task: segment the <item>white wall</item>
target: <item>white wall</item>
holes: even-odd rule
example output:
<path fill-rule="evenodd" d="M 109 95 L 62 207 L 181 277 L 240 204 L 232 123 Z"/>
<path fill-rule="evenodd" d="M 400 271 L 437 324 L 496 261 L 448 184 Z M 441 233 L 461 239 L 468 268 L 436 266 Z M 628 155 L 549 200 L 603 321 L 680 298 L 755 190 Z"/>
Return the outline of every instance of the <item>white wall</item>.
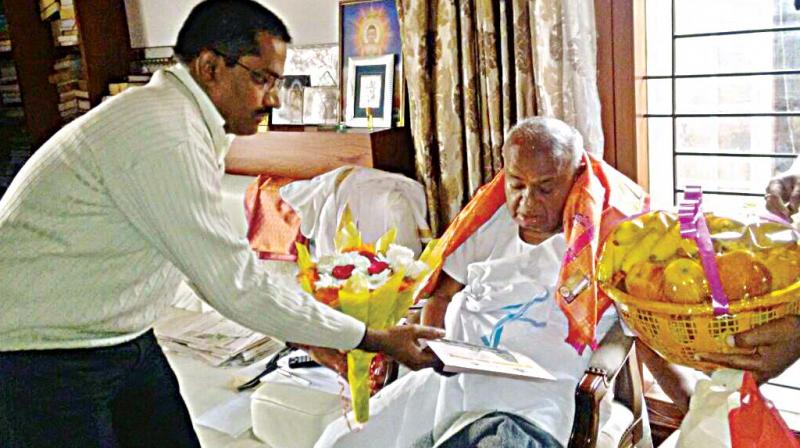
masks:
<path fill-rule="evenodd" d="M 169 46 L 173 46 L 181 25 L 191 10 L 201 0 L 125 0 L 131 37 L 131 43 L 134 48 Z M 293 38 L 294 45 L 303 45 L 333 43 L 338 42 L 338 0 L 257 0 L 268 7 L 285 21 Z"/>

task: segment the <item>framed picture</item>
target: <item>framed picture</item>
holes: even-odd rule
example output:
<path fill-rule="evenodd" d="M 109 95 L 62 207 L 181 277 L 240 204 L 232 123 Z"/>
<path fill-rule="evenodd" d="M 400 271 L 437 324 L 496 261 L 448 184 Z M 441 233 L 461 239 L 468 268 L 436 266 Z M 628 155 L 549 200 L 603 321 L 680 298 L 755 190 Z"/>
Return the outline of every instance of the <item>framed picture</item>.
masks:
<path fill-rule="evenodd" d="M 304 91 L 304 105 L 303 122 L 307 125 L 336 125 L 339 120 L 339 91 L 338 86 L 330 86 L 326 87 L 307 87 Z"/>
<path fill-rule="evenodd" d="M 395 55 L 389 54 L 377 57 L 354 57 L 348 59 L 348 67 L 345 123 L 352 127 L 368 127 L 385 128 L 392 127 L 392 111 L 394 64 Z"/>
<path fill-rule="evenodd" d="M 303 113 L 304 89 L 310 85 L 310 76 L 306 75 L 288 75 L 284 77 L 284 81 L 278 94 L 281 102 L 281 108 L 272 110 L 272 124 L 282 124 L 303 125 Z"/>
<path fill-rule="evenodd" d="M 349 70 L 346 65 L 350 58 L 363 57 L 374 57 L 389 54 L 394 55 L 394 83 L 392 103 L 392 122 L 399 126 L 404 126 L 405 108 L 405 84 L 403 80 L 402 51 L 400 28 L 395 0 L 340 0 L 340 59 L 342 66 L 340 73 L 341 98 L 345 101 L 348 82 Z"/>

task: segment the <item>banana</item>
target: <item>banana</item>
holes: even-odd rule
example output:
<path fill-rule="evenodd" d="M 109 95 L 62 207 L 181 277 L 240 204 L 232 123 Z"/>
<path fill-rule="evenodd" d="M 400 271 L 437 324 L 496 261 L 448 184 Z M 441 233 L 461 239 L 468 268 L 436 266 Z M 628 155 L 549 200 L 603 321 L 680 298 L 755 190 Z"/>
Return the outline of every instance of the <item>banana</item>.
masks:
<path fill-rule="evenodd" d="M 618 246 L 614 244 L 614 242 L 609 239 L 605 243 L 601 252 L 597 267 L 597 276 L 598 280 L 604 282 L 610 280 L 616 271 L 615 266 L 615 258 L 618 258 Z"/>
<path fill-rule="evenodd" d="M 681 238 L 680 247 L 685 254 L 690 258 L 696 257 L 698 253 L 698 249 L 697 245 L 693 239 L 685 238 Z"/>
<path fill-rule="evenodd" d="M 650 261 L 665 261 L 673 257 L 681 247 L 682 241 L 679 230 L 679 224 L 675 223 L 665 232 L 663 237 L 653 246 L 650 256 Z"/>
<path fill-rule="evenodd" d="M 626 272 L 629 272 L 633 265 L 634 265 L 641 261 L 649 259 L 652 249 L 664 235 L 665 231 L 657 231 L 654 229 L 635 244 L 627 253 L 622 261 L 621 269 Z"/>
<path fill-rule="evenodd" d="M 614 231 L 609 240 L 619 246 L 624 246 L 632 243 L 644 236 L 644 223 L 638 219 L 636 220 L 621 222 Z"/>

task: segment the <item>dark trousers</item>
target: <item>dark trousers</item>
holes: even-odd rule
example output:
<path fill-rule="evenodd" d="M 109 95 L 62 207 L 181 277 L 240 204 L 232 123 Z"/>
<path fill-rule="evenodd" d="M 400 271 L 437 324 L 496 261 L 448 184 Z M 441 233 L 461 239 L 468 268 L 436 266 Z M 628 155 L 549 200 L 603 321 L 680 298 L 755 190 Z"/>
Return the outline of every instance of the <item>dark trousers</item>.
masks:
<path fill-rule="evenodd" d="M 0 352 L 0 448 L 71 447 L 200 447 L 188 413 L 180 395 L 177 380 L 151 331 L 130 342 L 111 347 L 88 349 Z"/>

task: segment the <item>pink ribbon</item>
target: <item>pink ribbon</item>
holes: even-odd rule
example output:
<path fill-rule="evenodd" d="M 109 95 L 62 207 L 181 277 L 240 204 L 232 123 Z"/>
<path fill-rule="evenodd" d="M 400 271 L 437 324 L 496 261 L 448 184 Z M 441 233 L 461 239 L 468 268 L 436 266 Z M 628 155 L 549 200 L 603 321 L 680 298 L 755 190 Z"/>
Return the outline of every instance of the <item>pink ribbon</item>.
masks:
<path fill-rule="evenodd" d="M 697 245 L 698 251 L 711 292 L 714 315 L 719 316 L 729 314 L 729 301 L 723 289 L 715 256 L 715 252 L 708 227 L 702 211 L 702 189 L 698 186 L 687 186 L 684 193 L 684 198 L 679 204 L 678 216 L 680 225 L 680 233 L 682 238 L 693 239 Z"/>

